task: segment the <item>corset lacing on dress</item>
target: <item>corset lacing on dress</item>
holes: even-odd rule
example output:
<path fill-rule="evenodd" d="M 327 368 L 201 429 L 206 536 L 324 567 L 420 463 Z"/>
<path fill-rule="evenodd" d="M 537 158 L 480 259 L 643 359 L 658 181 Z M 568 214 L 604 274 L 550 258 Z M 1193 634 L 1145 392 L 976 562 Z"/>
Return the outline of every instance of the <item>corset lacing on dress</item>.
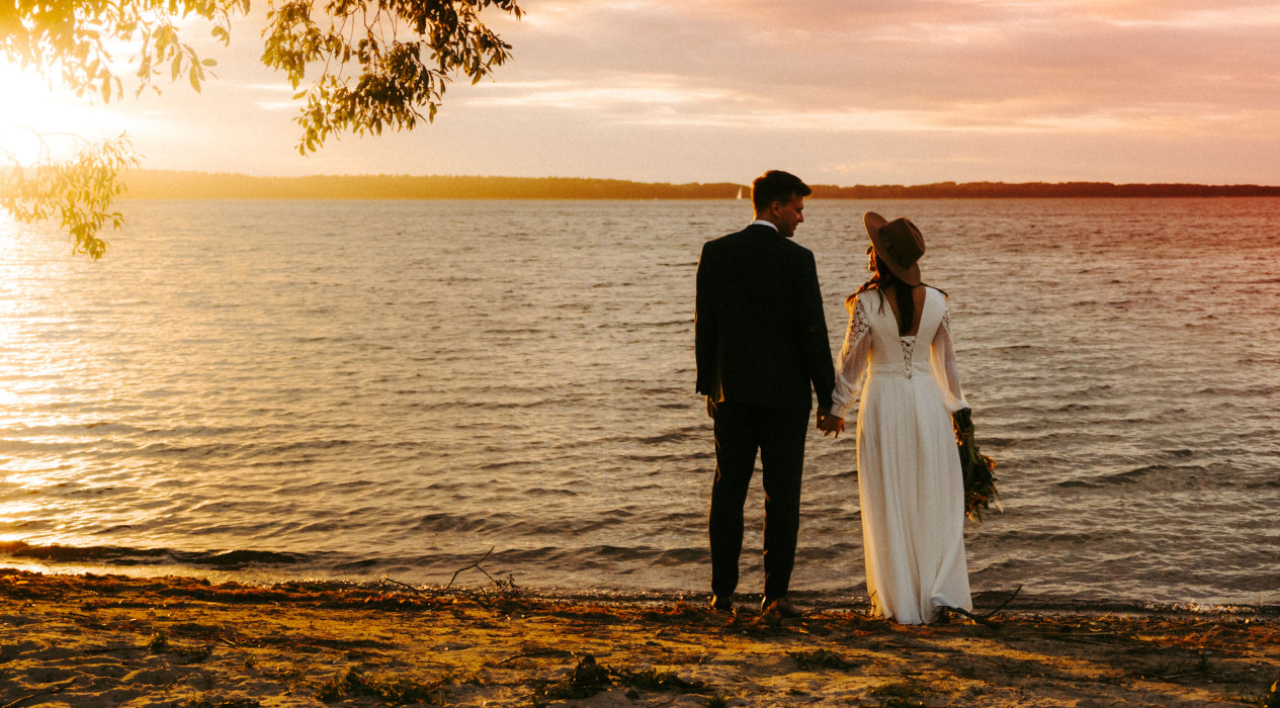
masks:
<path fill-rule="evenodd" d="M 916 336 L 905 336 L 900 338 L 903 354 L 904 372 L 905 378 L 912 378 L 913 372 L 912 360 L 914 348 L 916 341 Z"/>

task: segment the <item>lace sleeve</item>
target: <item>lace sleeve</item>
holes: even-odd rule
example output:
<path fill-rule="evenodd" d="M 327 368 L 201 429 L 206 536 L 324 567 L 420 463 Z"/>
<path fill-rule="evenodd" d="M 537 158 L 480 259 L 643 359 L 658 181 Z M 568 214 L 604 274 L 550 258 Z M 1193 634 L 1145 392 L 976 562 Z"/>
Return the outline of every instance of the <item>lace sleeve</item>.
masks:
<path fill-rule="evenodd" d="M 944 309 L 942 320 L 931 344 L 930 355 L 931 367 L 945 406 L 949 414 L 970 407 L 962 394 L 954 351 L 951 329 L 949 309 Z"/>
<path fill-rule="evenodd" d="M 850 320 L 843 345 L 838 359 L 833 397 L 832 414 L 845 418 L 852 403 L 859 395 L 869 360 L 870 338 L 870 323 L 863 300 L 860 298 L 855 300 L 850 309 Z"/>

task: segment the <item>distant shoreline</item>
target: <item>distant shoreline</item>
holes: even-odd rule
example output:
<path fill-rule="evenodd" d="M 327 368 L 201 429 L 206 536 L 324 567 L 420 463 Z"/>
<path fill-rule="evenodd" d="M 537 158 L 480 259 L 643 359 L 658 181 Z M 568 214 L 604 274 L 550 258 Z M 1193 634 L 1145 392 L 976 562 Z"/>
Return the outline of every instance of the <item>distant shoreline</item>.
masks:
<path fill-rule="evenodd" d="M 186 200 L 438 200 L 449 199 L 502 200 L 669 200 L 750 198 L 750 186 L 731 183 L 647 183 L 606 179 L 379 175 L 279 177 L 255 177 L 238 174 L 136 170 L 123 176 L 128 189 L 122 199 Z M 1171 184 L 1117 184 L 1100 182 L 1032 183 L 976 182 L 963 183 L 946 182 L 922 185 L 814 185 L 813 199 L 1005 199 L 1132 198 L 1280 197 L 1280 186 Z"/>

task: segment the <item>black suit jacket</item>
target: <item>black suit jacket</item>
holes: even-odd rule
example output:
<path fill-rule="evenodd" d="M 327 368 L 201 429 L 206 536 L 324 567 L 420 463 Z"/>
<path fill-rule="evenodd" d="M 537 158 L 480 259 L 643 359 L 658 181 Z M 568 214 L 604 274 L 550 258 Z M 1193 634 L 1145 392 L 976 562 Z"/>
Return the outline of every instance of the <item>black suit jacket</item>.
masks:
<path fill-rule="evenodd" d="M 767 226 L 753 225 L 741 231 L 705 243 L 697 270 L 695 335 L 697 366 L 697 391 L 716 401 L 737 401 L 770 407 L 809 409 L 812 405 L 811 384 L 821 407 L 831 407 L 834 384 L 834 372 L 819 283 L 813 253 Z"/>

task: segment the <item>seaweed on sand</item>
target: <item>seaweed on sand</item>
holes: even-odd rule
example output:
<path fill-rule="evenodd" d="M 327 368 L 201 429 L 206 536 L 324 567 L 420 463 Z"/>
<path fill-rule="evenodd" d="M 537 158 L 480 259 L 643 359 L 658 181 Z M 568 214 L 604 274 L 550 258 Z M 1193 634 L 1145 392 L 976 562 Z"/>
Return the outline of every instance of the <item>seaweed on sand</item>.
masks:
<path fill-rule="evenodd" d="M 539 691 L 535 698 L 545 697 L 555 699 L 582 699 L 591 697 L 605 690 L 613 684 L 609 669 L 597 663 L 594 655 L 584 654 L 573 672 L 564 680 Z"/>
<path fill-rule="evenodd" d="M 845 670 L 855 668 L 860 665 L 856 662 L 848 661 L 835 652 L 821 648 L 806 652 L 787 652 L 791 657 L 795 659 L 799 667 L 806 670 L 817 669 L 832 669 Z"/>
<path fill-rule="evenodd" d="M 147 646 L 149 652 L 155 654 L 169 654 L 175 656 L 183 663 L 200 663 L 207 659 L 213 652 L 213 646 L 209 644 L 196 647 L 184 647 L 173 643 L 165 632 L 160 631 L 153 634 Z"/>
<path fill-rule="evenodd" d="M 410 680 L 394 680 L 366 675 L 358 667 L 352 667 L 344 671 L 340 671 L 322 686 L 315 697 L 326 703 L 332 703 L 348 697 L 372 697 L 394 705 L 419 704 L 442 705 L 440 690 L 450 681 L 449 677 L 444 677 L 428 683 L 421 683 Z"/>
<path fill-rule="evenodd" d="M 562 681 L 542 689 L 535 695 L 535 699 L 582 699 L 589 698 L 617 684 L 644 691 L 703 694 L 707 692 L 709 686 L 699 681 L 691 681 L 680 678 L 676 672 L 650 668 L 635 672 L 625 669 L 612 669 L 598 663 L 592 654 L 584 654 L 571 674 Z"/>
<path fill-rule="evenodd" d="M 652 668 L 636 673 L 625 671 L 618 672 L 624 683 L 634 688 L 648 691 L 686 693 L 703 693 L 707 687 L 705 683 L 698 681 L 687 681 L 681 678 L 673 671 L 665 671 Z"/>

